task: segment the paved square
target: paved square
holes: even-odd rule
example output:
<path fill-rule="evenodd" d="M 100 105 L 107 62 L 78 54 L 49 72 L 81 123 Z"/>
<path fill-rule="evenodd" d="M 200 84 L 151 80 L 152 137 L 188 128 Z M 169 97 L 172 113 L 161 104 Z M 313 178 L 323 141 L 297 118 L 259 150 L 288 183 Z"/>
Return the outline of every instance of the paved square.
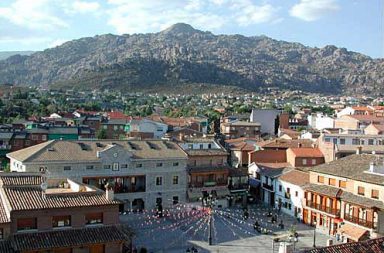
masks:
<path fill-rule="evenodd" d="M 133 240 L 134 246 L 138 249 L 144 247 L 148 249 L 148 252 L 186 252 L 187 248 L 195 247 L 200 252 L 238 252 L 245 253 L 252 252 L 278 252 L 279 243 L 275 243 L 274 251 L 272 247 L 273 238 L 282 237 L 286 241 L 291 227 L 294 226 L 299 235 L 297 244 L 295 242 L 295 249 L 300 249 L 311 248 L 313 244 L 314 229 L 306 225 L 299 222 L 294 218 L 284 214 L 278 214 L 272 210 L 273 216 L 277 215 L 277 222 L 272 223 L 269 215 L 270 209 L 260 205 L 253 205 L 248 207 L 249 213 L 248 219 L 243 218 L 244 212 L 240 207 L 225 208 L 215 208 L 212 212 L 212 246 L 208 245 L 209 229 L 209 210 L 205 208 L 204 211 L 200 206 L 185 205 L 181 205 L 171 210 L 165 210 L 163 218 L 157 218 L 155 212 L 152 211 L 140 213 L 129 213 L 121 215 L 121 220 L 123 224 L 127 224 L 134 230 L 135 236 Z M 316 246 L 325 246 L 327 241 L 330 237 L 316 232 Z M 256 220 L 263 232 L 261 233 L 255 230 L 254 225 Z M 279 225 L 283 221 L 284 226 L 283 230 Z"/>

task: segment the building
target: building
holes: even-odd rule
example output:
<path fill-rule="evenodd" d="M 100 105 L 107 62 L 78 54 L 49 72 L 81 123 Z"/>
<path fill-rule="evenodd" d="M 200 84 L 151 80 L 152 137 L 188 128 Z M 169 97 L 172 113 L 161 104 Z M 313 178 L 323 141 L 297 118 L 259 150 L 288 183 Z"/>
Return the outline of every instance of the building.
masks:
<path fill-rule="evenodd" d="M 304 197 L 304 192 L 303 187 L 309 184 L 309 173 L 304 171 L 296 170 L 292 170 L 280 176 L 277 180 L 276 198 L 275 207 L 279 210 L 287 214 L 297 218 L 299 220 L 303 220 L 303 205 L 302 200 Z"/>
<path fill-rule="evenodd" d="M 248 173 L 250 176 L 250 191 L 253 196 L 257 199 L 261 201 L 271 207 L 275 207 L 277 199 L 276 198 L 277 181 L 278 177 L 293 169 L 286 163 L 268 163 L 262 164 L 251 163 L 248 168 Z"/>
<path fill-rule="evenodd" d="M 277 133 L 278 125 L 278 115 L 281 113 L 277 110 L 273 109 L 253 109 L 250 116 L 250 122 L 255 122 L 260 124 L 260 133 L 263 134 L 275 135 Z"/>
<path fill-rule="evenodd" d="M 361 130 L 365 128 L 371 124 L 384 124 L 384 117 L 382 116 L 379 117 L 375 115 L 368 115 L 362 114 L 364 115 L 348 115 L 342 116 L 339 118 L 335 119 L 335 128 L 340 128 L 346 130 Z"/>
<path fill-rule="evenodd" d="M 321 113 L 316 113 L 318 114 L 312 114 L 308 116 L 308 126 L 312 128 L 313 129 L 322 130 L 328 128 L 334 128 L 335 126 L 335 119 Z"/>
<path fill-rule="evenodd" d="M 292 167 L 304 167 L 313 166 L 321 164 L 325 162 L 324 156 L 319 148 L 305 148 L 299 147 L 301 148 L 290 148 L 286 150 L 287 162 L 291 164 Z"/>
<path fill-rule="evenodd" d="M 109 253 L 123 253 L 130 242 L 130 235 L 119 223 L 119 202 L 113 199 L 113 191 L 104 192 L 100 190 L 65 178 L 59 179 L 47 179 L 40 174 L 3 174 L 0 178 L 0 234 L 1 238 L 0 247 L 2 253 L 15 252 L 25 253 L 34 252 L 75 253 L 85 252 L 94 253 L 102 252 Z"/>
<path fill-rule="evenodd" d="M 163 206 L 170 206 L 179 202 L 185 202 L 187 181 L 186 172 L 187 156 L 177 144 L 167 141 L 157 140 L 143 141 L 63 141 L 54 140 L 7 154 L 10 161 L 10 170 L 17 172 L 38 172 L 46 169 L 48 177 L 60 177 L 65 176 L 77 181 L 91 185 L 104 190 L 107 183 L 113 184 L 116 198 L 124 202 L 124 210 L 132 210 L 153 209 L 157 203 L 162 202 Z"/>
<path fill-rule="evenodd" d="M 340 133 L 322 133 L 318 139 L 318 146 L 321 150 L 325 158 L 325 162 L 327 162 L 353 154 L 358 153 L 369 153 L 384 154 L 384 135 L 377 135 Z"/>
<path fill-rule="evenodd" d="M 219 144 L 214 139 L 206 138 L 196 138 L 184 137 L 182 141 L 179 141 L 179 146 L 184 150 L 188 157 L 188 190 L 187 192 L 189 201 L 196 201 L 204 195 L 202 194 L 212 194 L 218 198 L 223 199 L 229 195 L 228 184 L 229 169 L 228 160 L 229 153 Z"/>
<path fill-rule="evenodd" d="M 127 123 L 125 128 L 127 137 L 135 137 L 141 139 L 160 139 L 164 137 L 168 130 L 168 125 L 158 122 L 147 119 L 134 119 Z"/>
<path fill-rule="evenodd" d="M 249 153 L 255 150 L 255 145 L 258 140 L 259 139 L 255 139 L 243 137 L 243 138 L 225 140 L 225 144 L 226 148 L 230 151 L 230 162 L 231 166 L 238 168 L 239 167 L 248 167 L 249 161 Z"/>
<path fill-rule="evenodd" d="M 361 154 L 363 155 L 353 155 L 336 160 L 332 162 L 310 168 L 310 184 L 305 187 L 303 221 L 307 224 L 315 225 L 321 231 L 328 234 L 335 235 L 344 242 L 364 240 L 368 238 L 375 238 L 383 235 L 384 229 L 384 214 L 383 210 L 384 206 L 383 202 L 384 196 L 384 175 L 383 156 Z"/>
<path fill-rule="evenodd" d="M 364 129 L 364 134 L 369 135 L 384 135 L 384 125 L 382 124 L 371 124 Z"/>
<path fill-rule="evenodd" d="M 103 129 L 104 129 L 106 133 L 106 139 L 124 139 L 126 135 L 126 126 L 128 122 L 129 124 L 129 119 L 111 119 L 109 120 L 101 123 L 102 130 Z"/>
<path fill-rule="evenodd" d="M 226 139 L 235 139 L 244 137 L 251 138 L 259 138 L 260 136 L 260 123 L 255 122 L 235 121 L 231 121 L 226 123 L 222 123 L 220 126 L 220 133 L 224 135 Z"/>

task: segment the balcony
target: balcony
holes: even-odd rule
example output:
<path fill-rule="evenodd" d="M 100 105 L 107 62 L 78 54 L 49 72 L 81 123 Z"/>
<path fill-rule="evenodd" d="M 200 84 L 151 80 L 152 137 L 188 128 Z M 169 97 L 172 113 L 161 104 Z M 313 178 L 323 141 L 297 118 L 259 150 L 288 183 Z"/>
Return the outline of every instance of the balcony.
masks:
<path fill-rule="evenodd" d="M 364 219 L 347 214 L 344 214 L 344 219 L 348 221 L 365 227 L 370 228 L 372 229 L 377 227 L 377 222 L 368 221 Z"/>
<path fill-rule="evenodd" d="M 262 185 L 264 189 L 271 191 L 274 191 L 273 185 L 268 185 L 267 183 L 263 183 Z"/>
<path fill-rule="evenodd" d="M 317 210 L 322 211 L 335 216 L 340 216 L 340 209 L 336 209 L 319 204 L 311 202 L 312 201 L 307 201 L 306 204 L 306 206 Z"/>
<path fill-rule="evenodd" d="M 227 182 L 221 181 L 207 181 L 205 182 L 193 182 L 189 183 L 189 187 L 192 188 L 197 188 L 208 187 L 223 186 L 227 186 Z"/>
<path fill-rule="evenodd" d="M 249 184 L 236 184 L 232 185 L 229 185 L 229 190 L 247 190 L 249 186 Z"/>

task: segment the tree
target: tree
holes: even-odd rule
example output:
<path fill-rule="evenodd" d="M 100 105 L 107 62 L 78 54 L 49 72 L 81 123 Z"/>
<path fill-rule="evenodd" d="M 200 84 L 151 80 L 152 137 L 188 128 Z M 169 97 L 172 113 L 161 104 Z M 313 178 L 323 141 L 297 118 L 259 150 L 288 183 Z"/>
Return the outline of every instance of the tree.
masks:
<path fill-rule="evenodd" d="M 100 128 L 96 133 L 97 140 L 98 139 L 107 139 L 107 133 L 105 129 L 104 128 Z"/>

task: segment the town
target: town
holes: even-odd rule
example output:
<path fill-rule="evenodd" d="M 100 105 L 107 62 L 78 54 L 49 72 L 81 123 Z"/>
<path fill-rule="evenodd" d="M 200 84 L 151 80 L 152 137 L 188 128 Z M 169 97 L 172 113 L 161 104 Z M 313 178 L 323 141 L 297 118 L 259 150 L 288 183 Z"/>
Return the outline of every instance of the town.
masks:
<path fill-rule="evenodd" d="M 1 161 L 0 188 L 0 252 L 7 252 L 117 252 L 233 252 L 228 242 L 236 246 L 236 252 L 334 252 L 348 252 L 359 247 L 372 252 L 384 242 L 384 205 L 384 107 L 382 98 L 341 96 L 322 96 L 301 91 L 285 91 L 270 89 L 259 93 L 239 94 L 211 93 L 198 95 L 121 93 L 107 90 L 103 91 L 81 92 L 27 88 L 20 89 L 10 86 L 1 94 L 0 157 Z"/>

